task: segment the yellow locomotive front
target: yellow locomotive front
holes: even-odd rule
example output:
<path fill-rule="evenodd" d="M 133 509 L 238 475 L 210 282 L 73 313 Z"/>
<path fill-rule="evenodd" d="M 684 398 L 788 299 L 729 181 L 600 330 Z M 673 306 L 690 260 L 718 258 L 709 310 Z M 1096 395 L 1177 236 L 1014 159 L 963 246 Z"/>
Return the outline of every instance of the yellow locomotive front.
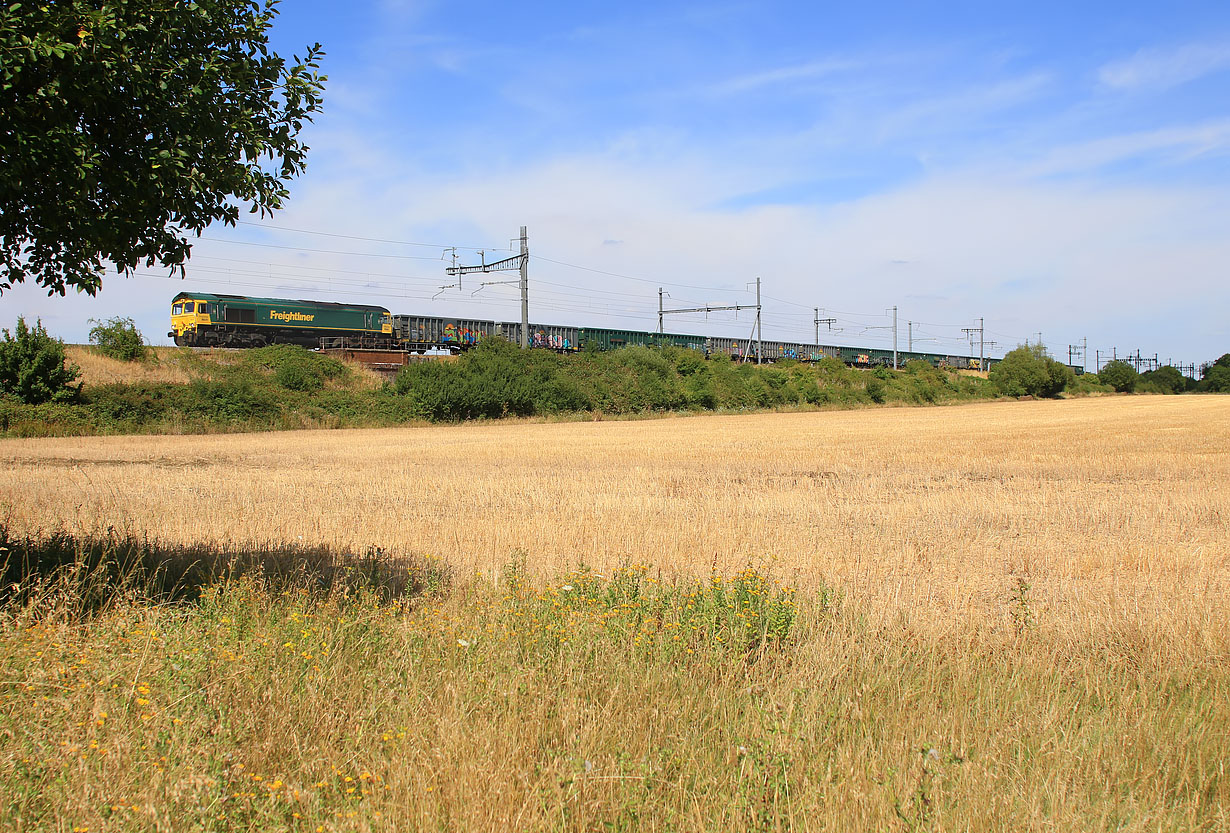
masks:
<path fill-rule="evenodd" d="M 199 326 L 212 324 L 208 301 L 177 296 L 172 303 L 171 312 L 171 322 L 172 330 L 167 334 L 174 340 L 177 345 L 190 345 L 196 341 L 196 332 Z"/>

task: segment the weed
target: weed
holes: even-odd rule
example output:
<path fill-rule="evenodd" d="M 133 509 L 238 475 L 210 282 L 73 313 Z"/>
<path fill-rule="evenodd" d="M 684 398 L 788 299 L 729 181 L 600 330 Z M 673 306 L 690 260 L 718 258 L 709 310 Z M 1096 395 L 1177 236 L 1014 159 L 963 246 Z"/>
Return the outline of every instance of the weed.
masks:
<path fill-rule="evenodd" d="M 1013 630 L 1018 637 L 1022 636 L 1036 627 L 1036 617 L 1032 598 L 1029 594 L 1033 586 L 1023 578 L 1018 576 L 1013 585 L 1009 600 L 1009 617 Z"/>

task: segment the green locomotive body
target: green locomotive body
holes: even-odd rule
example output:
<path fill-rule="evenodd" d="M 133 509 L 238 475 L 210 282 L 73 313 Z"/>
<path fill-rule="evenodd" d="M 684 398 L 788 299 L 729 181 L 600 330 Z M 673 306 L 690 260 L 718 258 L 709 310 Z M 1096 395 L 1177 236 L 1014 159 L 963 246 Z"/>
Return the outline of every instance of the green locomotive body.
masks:
<path fill-rule="evenodd" d="M 180 346 L 223 346 L 248 347 L 279 343 L 319 346 L 322 337 L 337 337 L 373 346 L 392 346 L 392 317 L 388 310 L 379 306 L 227 295 L 198 292 L 177 294 L 172 301 L 172 330 L 168 334 Z"/>

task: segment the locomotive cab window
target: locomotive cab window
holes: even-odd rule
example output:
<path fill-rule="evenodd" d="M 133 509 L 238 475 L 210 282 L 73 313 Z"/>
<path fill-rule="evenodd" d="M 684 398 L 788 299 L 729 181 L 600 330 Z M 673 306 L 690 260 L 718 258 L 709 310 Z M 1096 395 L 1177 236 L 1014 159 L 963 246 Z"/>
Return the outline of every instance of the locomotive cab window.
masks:
<path fill-rule="evenodd" d="M 187 313 L 193 313 L 195 310 L 195 304 L 191 301 L 187 301 L 184 306 L 184 311 Z"/>
<path fill-rule="evenodd" d="M 173 304 L 172 311 L 172 315 L 177 315 L 182 314 L 183 310 L 183 303 L 177 303 Z"/>

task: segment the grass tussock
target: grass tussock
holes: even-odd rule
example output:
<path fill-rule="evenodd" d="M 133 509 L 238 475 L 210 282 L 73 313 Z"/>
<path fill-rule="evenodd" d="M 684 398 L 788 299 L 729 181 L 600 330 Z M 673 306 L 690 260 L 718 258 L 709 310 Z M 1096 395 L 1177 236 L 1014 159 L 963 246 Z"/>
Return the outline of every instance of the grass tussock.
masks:
<path fill-rule="evenodd" d="M 1022 620 L 1020 628 L 954 639 L 917 632 L 901 620 L 876 625 L 859 599 L 821 586 L 808 590 L 782 584 L 762 567 L 698 578 L 631 564 L 605 574 L 583 567 L 535 579 L 516 561 L 494 573 L 462 574 L 412 593 L 390 594 L 378 580 L 327 583 L 308 568 L 286 582 L 255 570 L 204 584 L 192 600 L 157 603 L 161 589 L 132 585 L 86 615 L 58 600 L 79 587 L 57 572 L 62 595 L 9 597 L 0 632 L 0 827 L 17 830 L 773 830 L 796 829 L 959 830 L 1220 830 L 1230 823 L 1224 740 L 1230 729 L 1230 674 L 1224 657 L 1159 655 L 1154 644 L 1120 633 L 1075 642 L 1041 620 Z M 67 541 L 7 544 L 60 553 Z M 113 543 L 77 542 L 82 556 Z"/>

